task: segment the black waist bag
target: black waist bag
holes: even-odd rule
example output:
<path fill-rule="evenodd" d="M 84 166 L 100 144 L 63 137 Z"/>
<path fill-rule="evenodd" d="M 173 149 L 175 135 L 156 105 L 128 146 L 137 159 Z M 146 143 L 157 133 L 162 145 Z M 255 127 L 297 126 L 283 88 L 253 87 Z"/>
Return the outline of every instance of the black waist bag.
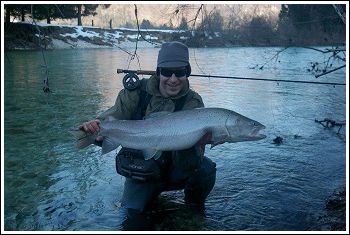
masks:
<path fill-rule="evenodd" d="M 117 173 L 123 176 L 130 178 L 136 179 L 141 181 L 145 181 L 156 180 L 161 178 L 161 173 L 160 164 L 153 158 L 145 161 L 142 151 L 133 149 L 126 148 L 122 148 L 118 153 L 116 157 L 116 169 Z"/>

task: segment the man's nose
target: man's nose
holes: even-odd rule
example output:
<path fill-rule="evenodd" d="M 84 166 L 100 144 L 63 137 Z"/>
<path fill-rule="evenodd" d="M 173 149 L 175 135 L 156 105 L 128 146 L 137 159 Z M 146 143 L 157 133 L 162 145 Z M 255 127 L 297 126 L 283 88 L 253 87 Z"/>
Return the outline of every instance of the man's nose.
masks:
<path fill-rule="evenodd" d="M 175 74 L 176 73 L 173 73 L 170 78 L 172 80 L 176 80 L 177 81 L 178 80 Z"/>

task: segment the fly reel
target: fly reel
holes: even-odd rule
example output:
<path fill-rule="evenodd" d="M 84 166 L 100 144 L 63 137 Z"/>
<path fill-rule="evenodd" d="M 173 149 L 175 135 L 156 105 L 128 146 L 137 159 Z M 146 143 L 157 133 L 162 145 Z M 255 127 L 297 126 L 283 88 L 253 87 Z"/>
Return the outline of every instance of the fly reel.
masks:
<path fill-rule="evenodd" d="M 130 72 L 126 74 L 123 79 L 123 85 L 125 89 L 129 90 L 133 90 L 137 89 L 140 85 L 140 80 L 138 76 L 134 73 L 132 72 Z"/>

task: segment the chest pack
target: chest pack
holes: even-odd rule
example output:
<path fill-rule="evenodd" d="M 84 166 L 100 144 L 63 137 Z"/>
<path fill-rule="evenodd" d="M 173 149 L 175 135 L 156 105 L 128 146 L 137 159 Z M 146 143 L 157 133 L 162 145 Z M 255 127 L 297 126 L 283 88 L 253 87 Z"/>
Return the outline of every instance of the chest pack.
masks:
<path fill-rule="evenodd" d="M 116 157 L 116 169 L 117 173 L 123 176 L 137 180 L 143 181 L 158 180 L 164 175 L 166 167 L 169 163 L 171 152 L 163 152 L 161 157 L 156 160 L 153 158 L 145 161 L 142 151 L 123 147 L 118 153 Z M 142 120 L 145 115 L 148 106 L 153 96 L 140 88 L 139 93 L 140 97 L 138 107 L 132 118 L 134 120 Z M 189 97 L 189 92 L 187 95 L 180 98 L 175 102 L 175 111 L 178 111 L 182 109 L 186 101 Z"/>

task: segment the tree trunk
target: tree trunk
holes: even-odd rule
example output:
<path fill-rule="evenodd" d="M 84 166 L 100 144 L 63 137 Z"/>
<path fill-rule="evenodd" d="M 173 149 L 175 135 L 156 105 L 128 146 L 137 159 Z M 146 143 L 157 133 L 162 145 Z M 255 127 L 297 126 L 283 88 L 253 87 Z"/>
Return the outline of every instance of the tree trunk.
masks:
<path fill-rule="evenodd" d="M 6 12 L 5 21 L 8 25 L 10 22 L 10 18 L 11 14 L 9 8 L 6 8 Z"/>
<path fill-rule="evenodd" d="M 25 11 L 22 7 L 21 12 L 21 21 L 24 22 L 25 20 Z"/>
<path fill-rule="evenodd" d="M 51 17 L 50 10 L 51 10 L 49 6 L 47 9 L 47 17 L 46 15 L 47 20 L 47 24 L 51 24 L 51 19 L 50 15 Z"/>
<path fill-rule="evenodd" d="M 81 16 L 82 4 L 79 4 L 78 7 L 78 16 L 77 14 L 78 20 L 78 26 L 81 26 L 82 25 Z"/>

